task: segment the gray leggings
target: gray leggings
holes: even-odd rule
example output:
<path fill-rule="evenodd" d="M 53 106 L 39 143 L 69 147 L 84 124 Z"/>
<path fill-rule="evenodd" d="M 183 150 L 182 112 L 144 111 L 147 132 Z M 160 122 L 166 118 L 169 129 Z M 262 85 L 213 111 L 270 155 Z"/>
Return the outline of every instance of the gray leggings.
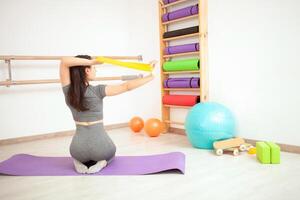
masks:
<path fill-rule="evenodd" d="M 112 161 L 115 156 L 116 151 L 116 147 L 115 145 L 104 129 L 103 123 L 99 123 L 92 125 L 86 126 L 76 125 L 76 130 L 75 134 L 72 139 L 70 147 L 70 153 L 73 158 L 83 163 L 87 163 L 95 161 L 106 160 L 108 163 Z"/>

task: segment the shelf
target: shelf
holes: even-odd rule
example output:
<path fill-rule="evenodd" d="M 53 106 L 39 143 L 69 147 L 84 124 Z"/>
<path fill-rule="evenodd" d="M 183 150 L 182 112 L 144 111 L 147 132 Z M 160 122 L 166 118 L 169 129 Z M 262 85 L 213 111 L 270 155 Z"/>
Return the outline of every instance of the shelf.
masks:
<path fill-rule="evenodd" d="M 161 77 L 161 81 L 162 85 L 161 90 L 162 95 L 161 99 L 163 100 L 163 96 L 164 94 L 168 95 L 174 93 L 191 93 L 197 95 L 197 101 L 204 102 L 208 101 L 208 92 L 207 65 L 208 61 L 207 36 L 207 16 L 208 0 L 198 0 L 198 13 L 196 14 L 175 19 L 168 21 L 163 21 L 162 15 L 175 9 L 193 3 L 189 0 L 178 0 L 172 3 L 166 4 L 159 0 L 158 4 L 159 12 L 159 31 L 160 49 Z M 184 120 L 172 120 L 173 110 L 180 112 L 188 111 L 195 105 L 188 106 L 164 104 L 163 102 L 162 109 L 162 118 L 166 128 L 166 131 L 173 131 L 172 126 L 184 126 Z M 164 79 L 174 77 L 181 76 L 195 76 L 200 77 L 200 88 L 163 88 Z M 197 40 L 202 50 L 182 53 L 171 54 L 165 53 L 165 49 L 170 46 L 172 46 L 172 41 L 184 42 L 188 40 Z M 164 71 L 164 67 L 163 63 L 169 61 L 175 61 L 183 59 L 188 59 L 193 58 L 201 60 L 201 67 L 187 69 L 183 69 L 180 71 Z M 174 24 L 178 30 L 185 28 L 187 23 L 197 24 L 199 27 L 199 31 L 195 29 L 184 31 L 185 35 L 178 34 L 177 32 L 172 32 Z M 169 37 L 164 38 L 164 34 Z"/>
<path fill-rule="evenodd" d="M 172 37 L 163 39 L 164 42 L 166 42 L 174 40 L 183 39 L 191 37 L 199 36 L 199 33 L 192 33 L 194 34 L 189 34 L 180 36 Z"/>
<path fill-rule="evenodd" d="M 200 88 L 163 88 L 164 90 L 169 91 L 200 91 Z"/>
<path fill-rule="evenodd" d="M 181 0 L 171 3 L 163 5 L 162 4 L 162 8 L 166 8 L 172 6 L 182 3 L 189 1 L 190 0 Z"/>
<path fill-rule="evenodd" d="M 168 25 L 168 24 L 182 21 L 190 19 L 197 18 L 199 17 L 199 14 L 194 14 L 196 15 L 193 15 L 181 18 L 178 19 L 165 22 L 162 22 L 162 25 Z"/>
<path fill-rule="evenodd" d="M 163 74 L 179 74 L 194 73 L 200 73 L 200 71 L 199 70 L 195 70 L 193 71 L 175 71 L 163 72 Z"/>
<path fill-rule="evenodd" d="M 194 106 L 183 106 L 173 105 L 169 105 L 165 104 L 162 106 L 172 108 L 176 108 L 189 109 L 193 107 Z"/>
<path fill-rule="evenodd" d="M 164 55 L 163 58 L 180 57 L 181 56 L 198 55 L 200 54 L 198 53 L 201 51 L 194 51 L 196 52 L 191 52 L 176 54 Z"/>
<path fill-rule="evenodd" d="M 168 120 L 166 120 L 163 122 L 170 124 L 183 125 L 184 125 L 184 122 L 176 122 Z"/>

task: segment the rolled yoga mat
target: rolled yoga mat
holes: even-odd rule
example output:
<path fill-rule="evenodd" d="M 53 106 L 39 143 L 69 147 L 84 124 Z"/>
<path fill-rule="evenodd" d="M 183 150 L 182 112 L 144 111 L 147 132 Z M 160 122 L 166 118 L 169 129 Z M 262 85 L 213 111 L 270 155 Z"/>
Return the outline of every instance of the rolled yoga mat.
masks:
<path fill-rule="evenodd" d="M 193 106 L 198 103 L 200 102 L 200 96 L 194 95 L 164 95 L 163 98 L 163 104 L 171 105 L 188 106 Z"/>
<path fill-rule="evenodd" d="M 200 86 L 200 78 L 196 77 L 192 77 L 190 78 L 169 78 L 166 80 L 164 80 L 164 88 L 199 88 Z"/>
<path fill-rule="evenodd" d="M 167 4 L 172 3 L 177 1 L 179 0 L 163 0 L 164 4 Z"/>
<path fill-rule="evenodd" d="M 192 27 L 181 29 L 176 30 L 172 31 L 165 32 L 163 35 L 163 38 L 168 38 L 180 36 L 185 35 L 196 33 L 200 32 L 199 31 L 199 26 L 195 26 L 193 27 Z"/>
<path fill-rule="evenodd" d="M 189 52 L 194 52 L 199 51 L 199 43 L 191 43 L 193 44 L 188 44 L 173 46 L 166 47 L 164 51 L 165 55 L 172 54 L 184 53 Z"/>
<path fill-rule="evenodd" d="M 15 155 L 8 159 L 0 163 L 0 174 L 6 175 L 27 176 L 78 176 L 101 175 L 142 175 L 174 170 L 178 171 L 184 175 L 185 169 L 185 155 L 180 152 L 170 152 L 172 153 L 159 154 L 155 155 L 137 156 L 116 156 L 114 160 L 106 167 L 99 172 L 94 174 L 80 174 L 76 172 L 74 166 L 73 162 L 73 158 L 69 157 L 44 157 L 36 156 L 25 154 L 19 154 Z"/>
<path fill-rule="evenodd" d="M 200 63 L 199 59 L 184 59 L 186 60 L 171 61 L 165 62 L 163 65 L 164 72 L 165 71 L 188 71 L 199 70 L 200 64 Z"/>
<path fill-rule="evenodd" d="M 162 17 L 162 21 L 164 22 L 177 19 L 193 15 L 198 14 L 198 4 L 195 5 L 187 7 L 177 10 L 176 10 L 172 12 L 165 13 Z"/>

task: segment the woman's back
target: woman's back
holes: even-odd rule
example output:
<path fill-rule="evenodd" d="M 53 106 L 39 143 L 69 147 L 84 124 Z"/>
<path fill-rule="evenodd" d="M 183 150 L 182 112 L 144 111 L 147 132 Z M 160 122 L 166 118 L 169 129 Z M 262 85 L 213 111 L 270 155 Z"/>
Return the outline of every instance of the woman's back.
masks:
<path fill-rule="evenodd" d="M 63 86 L 62 89 L 65 96 L 65 101 L 72 113 L 73 118 L 75 121 L 84 122 L 88 122 L 100 120 L 103 120 L 103 98 L 106 96 L 105 91 L 105 86 L 107 85 L 102 85 L 100 84 L 95 86 L 91 85 L 88 86 L 85 93 L 84 97 L 84 101 L 86 106 L 89 110 L 80 112 L 78 111 L 69 104 L 68 97 L 68 92 L 71 85 L 69 84 L 70 85 Z"/>

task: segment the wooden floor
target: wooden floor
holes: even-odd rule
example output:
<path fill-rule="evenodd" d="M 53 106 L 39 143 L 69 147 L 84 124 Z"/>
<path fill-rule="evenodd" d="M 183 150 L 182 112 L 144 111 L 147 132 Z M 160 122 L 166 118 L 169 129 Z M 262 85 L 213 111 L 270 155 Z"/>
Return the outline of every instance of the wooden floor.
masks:
<path fill-rule="evenodd" d="M 293 200 L 300 199 L 300 154 L 281 153 L 282 163 L 279 165 L 262 165 L 257 162 L 254 156 L 249 155 L 245 153 L 237 157 L 226 155 L 219 157 L 209 151 L 192 148 L 185 136 L 169 134 L 165 134 L 156 138 L 150 138 L 142 134 L 137 135 L 133 134 L 126 128 L 122 128 L 108 131 L 117 146 L 117 155 L 140 155 L 178 151 L 185 153 L 186 157 L 186 175 L 174 174 L 166 174 L 139 176 L 100 176 L 86 177 L 82 176 L 78 177 L 26 177 L 0 176 L 0 199 L 4 200 L 17 199 L 23 200 L 46 199 L 52 200 L 57 199 L 94 199 L 103 200 L 118 199 L 123 200 L 128 199 L 145 200 L 193 200 L 200 199 L 209 200 L 220 199 L 225 200 L 244 199 L 251 199 L 255 200 L 266 199 L 279 200 L 286 199 Z M 0 161 L 4 160 L 17 153 L 25 153 L 43 156 L 69 156 L 69 145 L 71 141 L 71 137 L 58 138 L 5 146 L 0 146 Z"/>

